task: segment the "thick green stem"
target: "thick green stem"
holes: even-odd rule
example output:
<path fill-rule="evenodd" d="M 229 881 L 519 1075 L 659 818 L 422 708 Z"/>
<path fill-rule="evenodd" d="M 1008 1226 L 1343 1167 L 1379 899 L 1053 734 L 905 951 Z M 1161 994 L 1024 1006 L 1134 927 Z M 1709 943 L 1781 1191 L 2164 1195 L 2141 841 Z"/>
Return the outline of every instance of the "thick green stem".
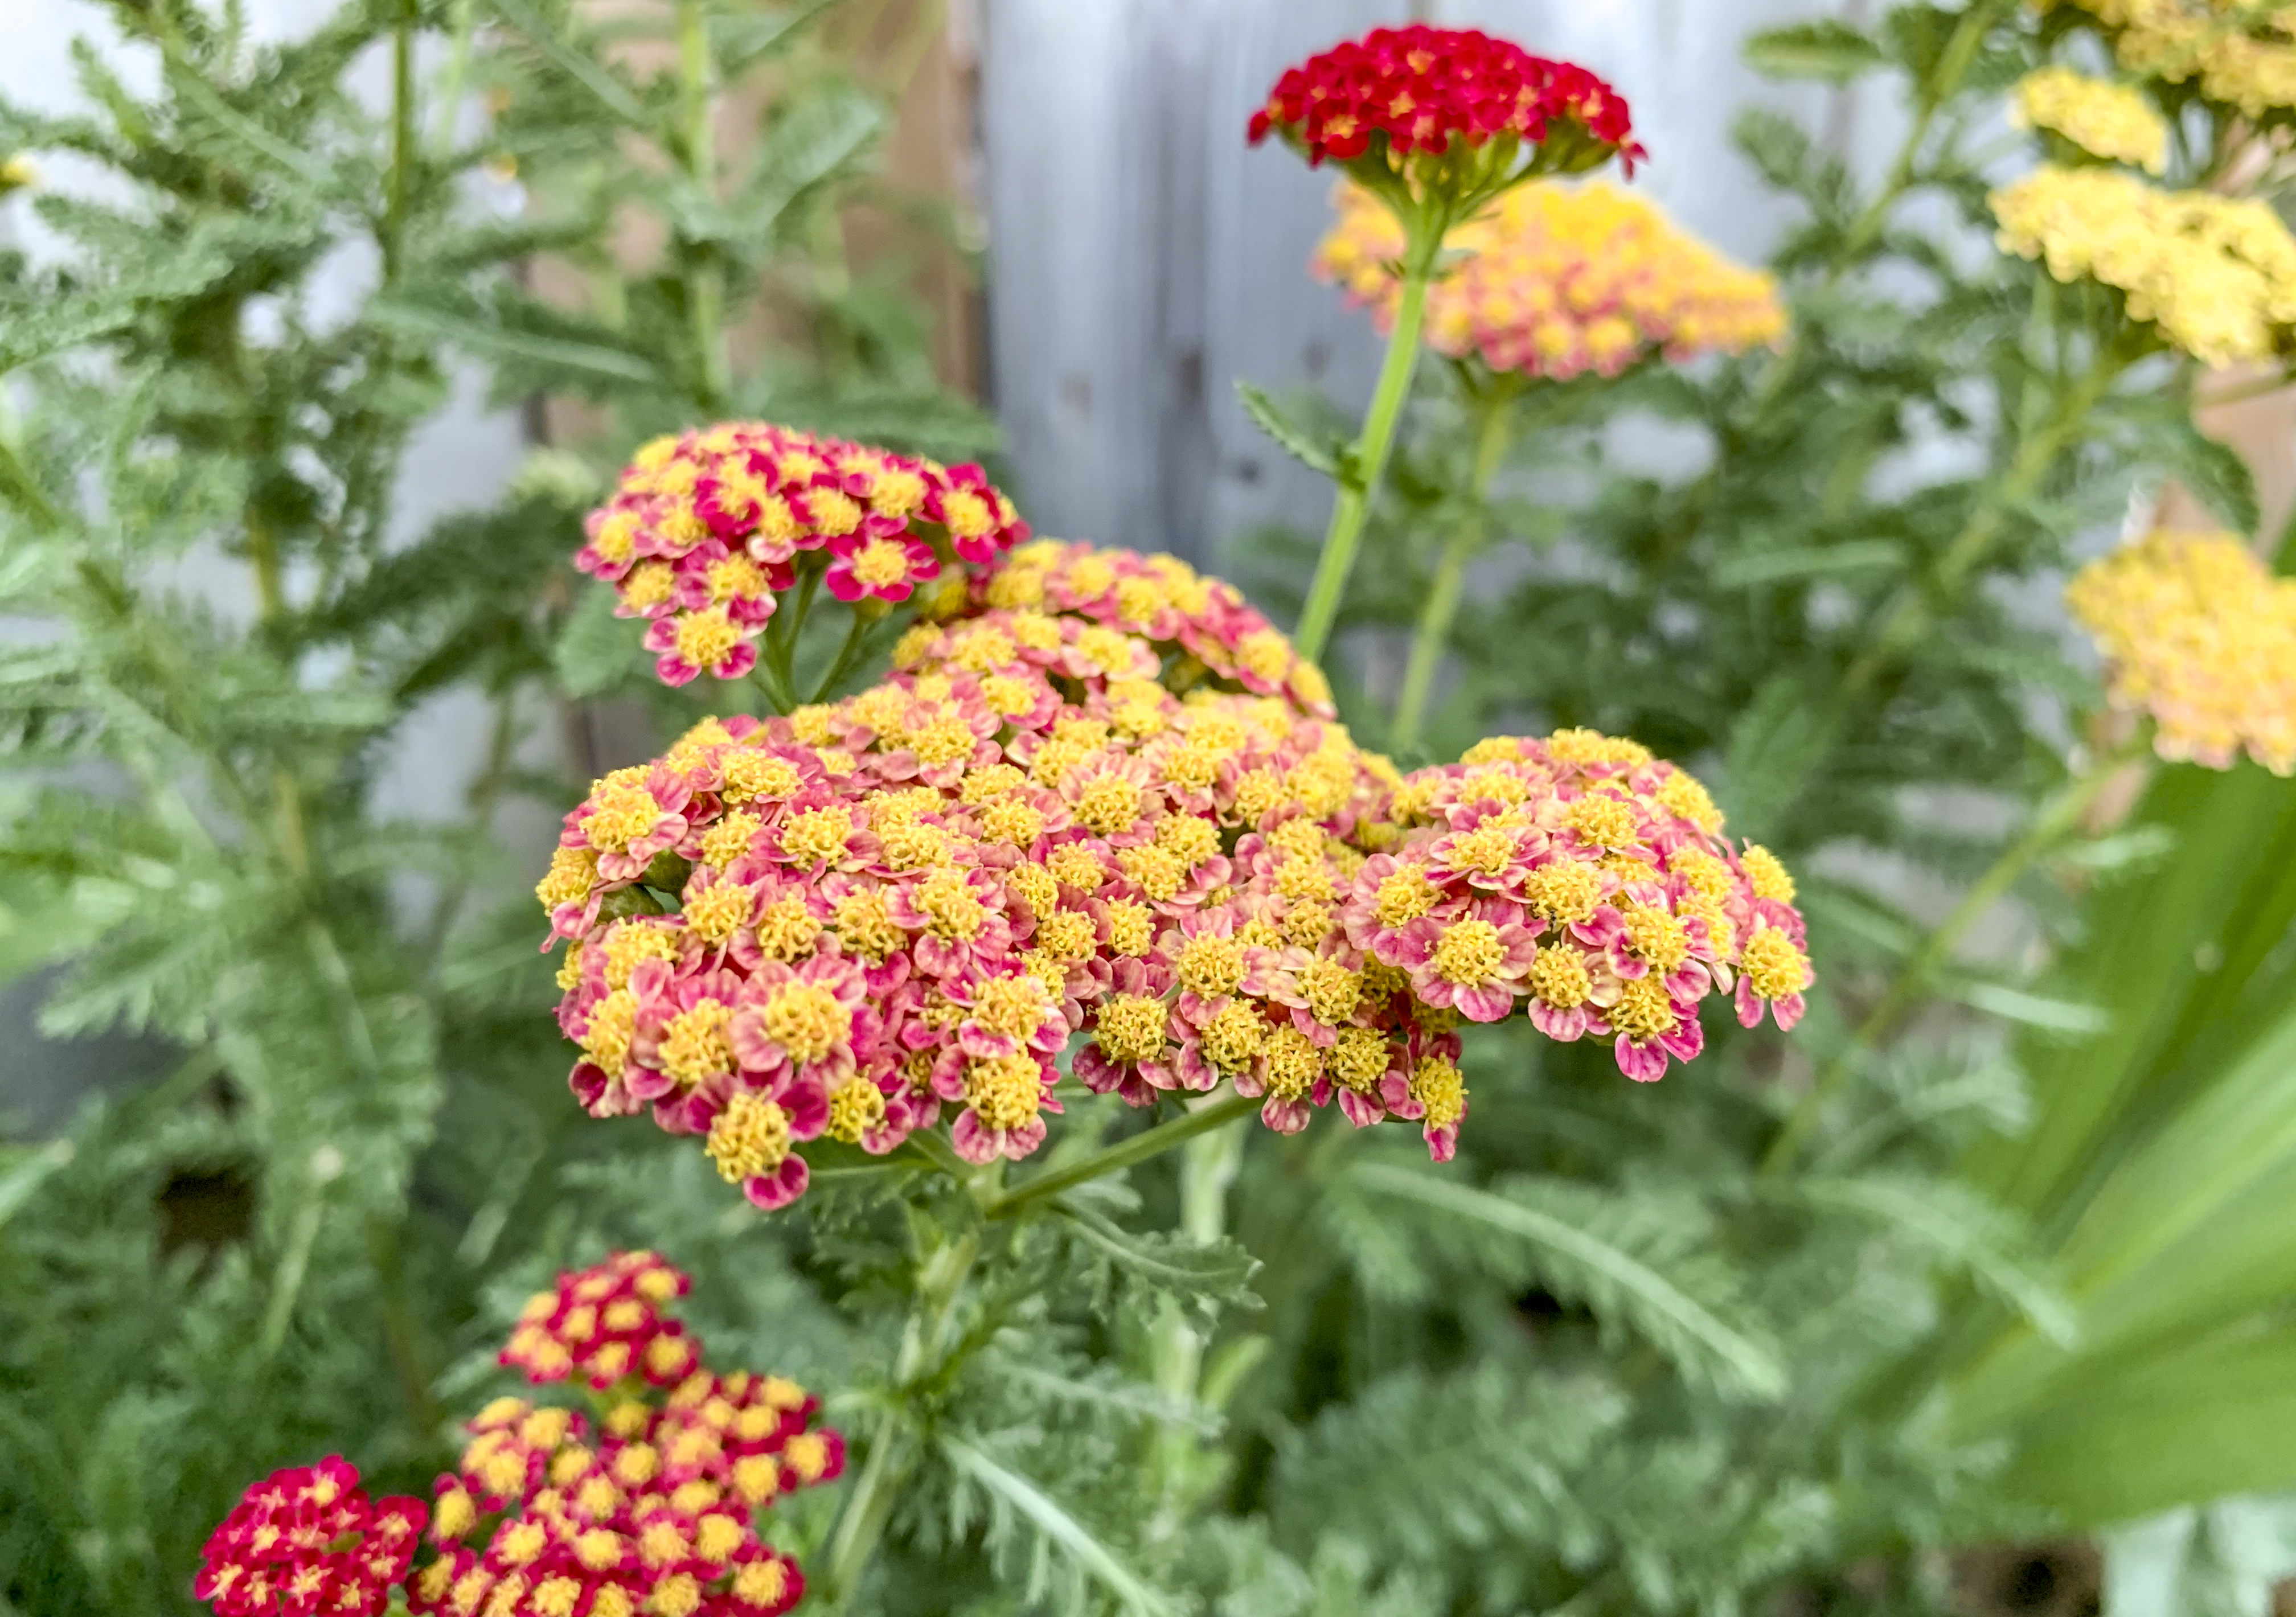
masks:
<path fill-rule="evenodd" d="M 701 0 L 678 0 L 677 22 L 680 69 L 679 90 L 680 135 L 687 175 L 698 189 L 715 195 L 715 167 L 711 96 L 711 64 L 706 10 Z M 695 390 L 700 403 L 712 412 L 723 405 L 730 387 L 730 361 L 724 328 L 726 293 L 723 269 L 713 246 L 689 242 L 685 249 L 690 260 L 685 274 L 689 318 L 696 355 Z"/>
<path fill-rule="evenodd" d="M 1435 674 L 1445 651 L 1461 595 L 1465 567 L 1488 538 L 1485 503 L 1488 487 L 1509 447 L 1513 395 L 1506 390 L 1478 400 L 1479 423 L 1471 474 L 1467 510 L 1447 546 L 1416 627 L 1391 730 L 1390 747 L 1399 753 L 1415 746 Z"/>
<path fill-rule="evenodd" d="M 1327 644 L 1374 499 L 1378 492 L 1414 369 L 1424 309 L 1439 232 L 1432 248 L 1415 243 L 1402 274 L 1396 318 L 1380 376 L 1349 466 L 1345 467 L 1318 564 L 1294 640 L 1299 654 L 1310 661 L 1319 661 Z"/>
<path fill-rule="evenodd" d="M 1228 1194 L 1242 1163 L 1243 1120 L 1240 1118 L 1186 1141 L 1180 1169 L 1181 1228 L 1193 1241 L 1207 1245 L 1226 1235 Z M 1177 1407 L 1192 1405 L 1198 1396 L 1208 1337 L 1176 1304 L 1168 1302 L 1154 1325 L 1151 1346 L 1155 1383 Z M 1175 1524 L 1185 1508 L 1188 1482 L 1196 1466 L 1201 1439 L 1191 1424 L 1172 1422 L 1156 1432 L 1155 1462 L 1161 1477 L 1162 1509 L 1168 1523 Z"/>
<path fill-rule="evenodd" d="M 1997 905 L 2030 867 L 2073 833 L 2099 795 L 2141 752 L 2141 743 L 2112 751 L 2074 779 L 2037 814 L 2025 832 L 1965 893 L 1959 903 L 1903 966 L 1887 991 L 1800 1101 L 1761 1161 L 1760 1171 L 1767 1175 L 1781 1172 L 1794 1163 L 1822 1117 L 1854 1078 L 1863 1061 L 1918 1004 L 1935 972 L 1949 959 L 1972 926 Z"/>
<path fill-rule="evenodd" d="M 835 1613 L 847 1607 L 883 1532 L 914 1458 L 914 1434 L 907 1430 L 899 1407 L 916 1385 L 939 1366 L 962 1291 L 980 1255 L 982 1236 L 978 1227 L 937 1248 L 919 1267 L 915 1297 L 894 1366 L 892 1393 L 897 1403 L 880 1418 L 864 1467 L 843 1506 L 821 1566 L 823 1609 Z"/>
<path fill-rule="evenodd" d="M 1230 1096 L 1154 1127 L 1063 1168 L 1039 1174 L 988 1203 L 986 1215 L 992 1219 L 1008 1219 L 1037 1203 L 1092 1180 L 1145 1161 L 1186 1141 L 1248 1114 L 1260 1106 L 1259 1100 L 1240 1096 Z"/>

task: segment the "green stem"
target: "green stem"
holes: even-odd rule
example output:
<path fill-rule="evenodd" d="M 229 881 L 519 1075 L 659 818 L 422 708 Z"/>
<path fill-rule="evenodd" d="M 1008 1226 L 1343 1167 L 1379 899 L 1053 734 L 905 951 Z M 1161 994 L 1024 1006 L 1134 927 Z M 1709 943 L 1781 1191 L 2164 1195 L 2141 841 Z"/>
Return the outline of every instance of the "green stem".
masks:
<path fill-rule="evenodd" d="M 1902 968 L 1884 995 L 1797 1104 L 1759 1165 L 1763 1175 L 1777 1174 L 1794 1163 L 1819 1120 L 1856 1075 L 1863 1061 L 1918 1003 L 1934 973 L 1950 958 L 1971 928 L 2000 901 L 2031 866 L 2072 833 L 2103 789 L 2144 750 L 2141 740 L 2111 752 L 2070 783 L 2037 814 L 2024 833 L 1997 859 Z"/>
<path fill-rule="evenodd" d="M 823 1563 L 823 1608 L 835 1613 L 847 1607 L 882 1536 L 914 1458 L 910 1433 L 906 1430 L 901 1408 L 910 1391 L 939 1367 L 963 1287 L 980 1253 L 981 1234 L 977 1226 L 934 1251 L 919 1267 L 915 1296 L 895 1363 L 892 1390 L 896 1404 L 882 1415 L 862 1471 L 840 1512 Z"/>
<path fill-rule="evenodd" d="M 1414 748 L 1435 674 L 1446 648 L 1462 591 L 1464 570 L 1487 537 L 1485 503 L 1488 488 L 1509 446 L 1513 394 L 1502 388 L 1478 400 L 1479 424 L 1470 480 L 1468 509 L 1447 543 L 1416 628 L 1391 731 L 1390 749 L 1401 754 Z"/>
<path fill-rule="evenodd" d="M 679 103 L 681 135 L 687 176 L 706 194 L 715 193 L 714 139 L 711 120 L 711 65 L 706 10 L 701 0 L 678 0 L 677 35 L 680 57 Z M 725 291 L 723 271 L 713 246 L 686 243 L 691 263 L 685 275 L 688 308 L 697 359 L 696 393 L 704 408 L 714 412 L 723 404 L 730 387 L 730 361 L 724 331 Z"/>
<path fill-rule="evenodd" d="M 816 703 L 824 701 L 859 659 L 868 638 L 869 622 L 859 611 L 860 603 L 856 603 L 851 610 L 851 623 L 838 653 L 815 689 L 810 701 Z"/>
<path fill-rule="evenodd" d="M 1878 677 L 1920 637 L 1930 623 L 1930 595 L 1954 593 L 1985 558 L 2013 509 L 2035 494 L 2087 416 L 2127 365 L 2118 357 L 2103 355 L 2064 398 L 2050 424 L 2027 438 L 1997 483 L 1980 492 L 1978 505 L 1939 559 L 1926 586 L 1917 583 L 1899 588 L 1886 610 L 1878 628 L 1866 638 L 1866 646 L 1844 675 L 1841 694 L 1849 699 L 1864 695 Z"/>
<path fill-rule="evenodd" d="M 1425 303 L 1440 233 L 1423 231 L 1434 236 L 1433 243 L 1415 242 L 1402 273 L 1396 318 L 1378 382 L 1349 463 L 1342 476 L 1317 567 L 1294 639 L 1299 655 L 1312 662 L 1321 660 L 1334 623 L 1373 500 L 1378 492 L 1415 365 Z"/>
<path fill-rule="evenodd" d="M 402 0 L 392 34 L 392 89 L 390 159 L 386 185 L 386 209 L 381 244 L 383 282 L 387 286 L 398 283 L 404 267 L 405 235 L 413 168 L 419 158 L 414 64 L 414 37 L 418 21 L 418 0 Z"/>
<path fill-rule="evenodd" d="M 455 0 L 449 56 L 436 93 L 439 96 L 434 145 L 441 153 L 453 152 L 463 95 L 471 60 L 475 25 L 475 0 Z"/>
<path fill-rule="evenodd" d="M 1181 1229 L 1195 1243 L 1208 1245 L 1226 1235 L 1228 1194 L 1242 1163 L 1243 1120 L 1240 1117 L 1188 1139 L 1182 1154 L 1180 1175 Z M 1179 1407 L 1190 1406 L 1198 1399 L 1208 1334 L 1190 1321 L 1177 1304 L 1168 1301 L 1153 1324 L 1152 1343 L 1154 1378 L 1157 1388 Z M 1189 1479 L 1197 1470 L 1203 1439 L 1191 1425 L 1173 1422 L 1160 1428 L 1154 1438 L 1155 1465 L 1160 1476 L 1161 1515 L 1168 1537 L 1185 1511 Z M 1207 1111 L 1225 1105 L 1216 1101 Z"/>
<path fill-rule="evenodd" d="M 989 1202 L 985 1212 L 990 1219 L 1007 1219 L 1039 1202 L 1101 1177 L 1127 1169 L 1260 1108 L 1260 1100 L 1234 1095 L 1154 1127 L 1062 1168 L 1039 1174 Z"/>

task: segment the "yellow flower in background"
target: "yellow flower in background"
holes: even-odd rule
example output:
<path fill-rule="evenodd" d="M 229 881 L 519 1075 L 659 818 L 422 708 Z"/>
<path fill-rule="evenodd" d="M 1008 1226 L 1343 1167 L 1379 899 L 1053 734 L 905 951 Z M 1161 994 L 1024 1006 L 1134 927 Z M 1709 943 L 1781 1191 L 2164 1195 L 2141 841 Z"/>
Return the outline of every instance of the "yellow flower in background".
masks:
<path fill-rule="evenodd" d="M 0 198 L 14 191 L 31 187 L 37 182 L 37 170 L 29 159 L 20 155 L 0 160 Z"/>
<path fill-rule="evenodd" d="M 2112 37 L 2116 56 L 2125 69 L 2177 83 L 2196 82 L 2205 96 L 2236 107 L 2253 119 L 2276 109 L 2296 108 L 2296 5 L 2259 4 L 2256 0 L 2068 0 L 2069 4 L 2094 17 Z"/>
<path fill-rule="evenodd" d="M 2296 579 L 2276 578 L 2239 538 L 2228 533 L 2160 530 L 2080 570 L 2067 590 L 2068 605 L 2095 639 L 2106 660 L 2109 693 L 2116 706 L 2149 712 L 2156 725 L 2155 749 L 2162 758 L 2225 769 L 2242 751 L 2278 775 L 2296 772 Z"/>
<path fill-rule="evenodd" d="M 1678 228 L 1657 208 L 1607 185 L 1538 183 L 1516 189 L 1446 237 L 1446 251 L 1456 257 L 1430 291 L 1425 330 L 1430 346 L 1456 359 L 1477 355 L 1495 370 L 1562 380 L 1591 371 L 1611 376 L 1655 350 L 1677 364 L 1710 351 L 1739 352 L 1780 340 L 1786 320 L 1772 276 L 1734 264 Z M 1379 200 L 1353 185 L 1342 185 L 1334 196 L 1339 219 L 1316 250 L 1314 271 L 1371 308 L 1382 330 L 1391 324 L 1399 291 L 1395 267 L 1405 246 L 1402 230 Z"/>
<path fill-rule="evenodd" d="M 2165 171 L 2169 136 L 2167 123 L 2141 93 L 2128 86 L 2091 78 L 2070 67 L 2048 66 L 2027 76 L 2017 84 L 2012 119 L 2021 126 L 2055 133 L 2092 155 L 2141 168 L 2156 176 Z"/>
<path fill-rule="evenodd" d="M 2273 355 L 2296 319 L 2296 240 L 2267 203 L 2196 192 L 2166 193 L 2124 171 L 2048 166 L 1993 193 L 1990 201 L 1999 226 L 1997 240 L 2004 250 L 2046 261 L 2050 274 L 2063 283 L 2089 278 L 2125 291 L 2131 317 L 2156 324 L 2164 341 L 2212 366 Z"/>

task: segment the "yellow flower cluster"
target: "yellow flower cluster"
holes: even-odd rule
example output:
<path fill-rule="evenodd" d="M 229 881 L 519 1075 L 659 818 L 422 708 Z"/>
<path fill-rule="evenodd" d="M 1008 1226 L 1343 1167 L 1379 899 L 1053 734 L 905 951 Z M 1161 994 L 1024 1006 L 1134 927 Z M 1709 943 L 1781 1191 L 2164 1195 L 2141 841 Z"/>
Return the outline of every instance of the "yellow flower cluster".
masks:
<path fill-rule="evenodd" d="M 2169 133 L 2166 123 L 2147 99 L 2134 88 L 2091 78 L 2066 65 L 2051 65 L 2029 75 L 2017 84 L 2012 117 L 2020 127 L 2053 132 L 2092 155 L 2161 174 L 2166 168 Z"/>
<path fill-rule="evenodd" d="M 2112 36 L 2117 59 L 2128 70 L 2178 83 L 2196 81 L 2207 97 L 2238 108 L 2251 118 L 2296 106 L 2296 5 L 2259 5 L 2256 0 L 2070 0 L 2071 4 L 2095 17 Z"/>
<path fill-rule="evenodd" d="M 2274 577 L 2255 554 L 2232 534 L 2161 531 L 2087 566 L 2077 575 L 2067 592 L 2070 610 L 2095 637 L 2108 661 L 2110 692 L 2116 705 L 2149 711 L 2156 722 L 2155 749 L 2164 758 L 2227 768 L 2241 751 L 2279 775 L 2296 771 L 2296 580 Z"/>
<path fill-rule="evenodd" d="M 2046 262 L 2052 276 L 2064 283 L 2087 277 L 2124 291 L 2131 317 L 2156 324 L 2164 341 L 2212 366 L 2267 357 L 2280 349 L 2296 318 L 2296 240 L 2267 203 L 2194 192 L 2163 192 L 2123 171 L 2046 166 L 1991 195 L 2002 250 Z"/>
<path fill-rule="evenodd" d="M 1609 185 L 1540 183 L 1519 187 L 1447 235 L 1445 245 L 1459 259 L 1430 290 L 1425 330 L 1430 346 L 1456 359 L 1477 354 L 1494 370 L 1563 380 L 1590 371 L 1611 376 L 1655 350 L 1677 364 L 1710 351 L 1739 352 L 1780 340 L 1786 321 L 1772 277 L 1733 263 L 1678 228 L 1657 207 Z M 1343 183 L 1334 196 L 1339 219 L 1317 250 L 1315 272 L 1369 308 L 1382 330 L 1391 327 L 1400 291 L 1395 267 L 1404 250 L 1403 229 L 1382 202 L 1360 187 Z"/>

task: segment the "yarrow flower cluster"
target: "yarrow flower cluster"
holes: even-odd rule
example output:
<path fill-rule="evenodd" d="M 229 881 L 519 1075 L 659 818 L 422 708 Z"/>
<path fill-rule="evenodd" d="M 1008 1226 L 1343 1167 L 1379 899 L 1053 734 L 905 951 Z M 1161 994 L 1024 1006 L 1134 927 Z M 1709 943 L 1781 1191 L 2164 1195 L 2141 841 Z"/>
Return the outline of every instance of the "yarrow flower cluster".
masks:
<path fill-rule="evenodd" d="M 687 1292 L 687 1277 L 653 1253 L 618 1253 L 603 1266 L 562 1276 L 555 1290 L 534 1294 L 526 1306 L 500 1362 L 523 1370 L 536 1384 L 577 1378 L 601 1391 L 633 1376 L 656 1387 L 676 1385 L 690 1375 L 699 1362 L 699 1346 L 661 1307 Z"/>
<path fill-rule="evenodd" d="M 2296 107 L 2296 6 L 2258 4 L 2252 0 L 2066 0 L 2067 4 L 2094 17 L 2112 39 L 2118 60 L 2128 70 L 2177 83 L 2196 82 L 2203 94 L 2256 119 Z"/>
<path fill-rule="evenodd" d="M 2296 315 L 2296 240 L 2267 203 L 2196 192 L 2165 193 L 2121 170 L 2050 166 L 1994 193 L 1990 199 L 2003 250 L 2045 261 L 2052 276 L 2067 283 L 2087 277 L 2124 291 L 2132 318 L 2154 323 L 2165 341 L 2212 366 L 2269 357 L 2286 348 Z"/>
<path fill-rule="evenodd" d="M 1586 986 L 1568 1035 L 1616 1031 L 1627 1070 L 1650 1077 L 1697 1047 L 1680 1023 L 1708 989 L 1740 984 L 1741 1009 L 1771 1004 L 1790 1025 L 1808 975 L 1789 882 L 1759 850 L 1732 856 L 1696 783 L 1626 744 L 1564 739 L 1405 779 L 1333 721 L 1323 677 L 1230 587 L 1171 558 L 1037 541 L 973 582 L 961 607 L 907 631 L 888 681 L 840 702 L 701 724 L 653 765 L 609 775 L 570 815 L 539 896 L 567 952 L 560 1024 L 582 1050 L 570 1085 L 595 1116 L 648 1112 L 666 1130 L 699 1137 L 721 1174 L 762 1208 L 786 1205 L 808 1183 L 801 1143 L 824 1136 L 881 1154 L 947 1118 L 950 1147 L 977 1163 L 1037 1151 L 1061 1106 L 1055 1057 L 1080 1034 L 1074 1078 L 1136 1105 L 1222 1088 L 1260 1101 L 1263 1121 L 1288 1132 L 1334 1101 L 1358 1127 L 1400 1118 L 1447 1158 L 1466 1106 L 1456 1025 L 1504 1013 L 1527 988 L 1544 936 L 1569 927 Z M 1522 883 L 1561 860 L 1587 866 L 1551 900 L 1552 915 L 1527 907 Z M 585 1299 L 537 1299 L 544 1334 Z M 1641 1004 L 1653 959 L 1674 1015 Z M 1548 965 L 1548 1004 L 1568 997 Z"/>
<path fill-rule="evenodd" d="M 1457 360 L 1473 356 L 1494 371 L 1564 381 L 1590 371 L 1611 377 L 1652 352 L 1680 364 L 1709 351 L 1738 352 L 1779 341 L 1786 325 L 1774 278 L 1731 262 L 1674 226 L 1660 209 L 1600 182 L 1574 186 L 1542 182 L 1519 187 L 1448 234 L 1443 245 L 1458 261 L 1439 273 L 1428 295 L 1425 333 L 1430 347 Z M 1370 308 L 1382 332 L 1392 327 L 1401 291 L 1398 267 L 1406 246 L 1403 226 L 1376 196 L 1350 183 L 1334 193 L 1338 219 L 1316 250 L 1314 271 Z"/>
<path fill-rule="evenodd" d="M 1793 882 L 1775 857 L 1752 843 L 1735 849 L 1722 836 L 1723 817 L 1698 781 L 1631 742 L 1568 729 L 1546 739 L 1494 738 L 1477 744 L 1459 764 L 1415 771 L 1381 810 L 1404 836 L 1359 870 L 1343 910 L 1347 937 L 1374 961 L 1406 973 L 1414 997 L 1479 1022 L 1500 1020 L 1521 1003 L 1540 1032 L 1564 1042 L 1589 1036 L 1611 1039 L 1620 1071 L 1639 1081 L 1661 1078 L 1670 1060 L 1691 1061 L 1704 1047 L 1697 1007 L 1710 992 L 1732 994 L 1741 1022 L 1752 1028 L 1767 1014 L 1784 1030 L 1800 1020 L 1811 975 Z"/>
<path fill-rule="evenodd" d="M 2149 100 L 2136 88 L 2094 78 L 2065 65 L 2050 65 L 2026 76 L 2015 87 L 2011 118 L 2021 127 L 2042 130 L 2058 135 L 2091 155 L 2136 167 L 2156 176 L 2165 172 L 2169 141 L 2168 125 Z"/>
<path fill-rule="evenodd" d="M 359 1472 L 340 1457 L 332 1457 L 313 1466 L 282 1469 L 250 1489 L 206 1543 L 193 1593 L 225 1617 L 379 1617 L 411 1565 L 429 1513 L 422 1500 L 404 1496 L 371 1500 L 361 1487 Z"/>
<path fill-rule="evenodd" d="M 818 1402 L 782 1376 L 714 1373 L 701 1363 L 701 1345 L 657 1309 L 687 1289 L 687 1277 L 652 1253 L 636 1252 L 569 1275 L 527 1311 L 503 1356 L 540 1383 L 582 1377 L 593 1387 L 596 1416 L 521 1398 L 497 1399 L 477 1416 L 456 1468 L 437 1479 L 432 1506 L 406 1497 L 367 1503 L 355 1470 L 340 1459 L 275 1475 L 250 1490 L 212 1539 L 196 1591 L 225 1617 L 377 1617 L 401 1587 L 414 1617 L 778 1617 L 799 1603 L 805 1585 L 800 1568 L 758 1537 L 761 1514 L 786 1492 L 832 1481 L 844 1468 L 843 1438 L 814 1424 Z M 686 1367 L 674 1377 L 649 1372 L 646 1342 L 676 1342 Z M 603 1379 L 603 1339 L 632 1343 L 628 1372 Z M 427 1522 L 432 1555 L 414 1564 Z"/>
<path fill-rule="evenodd" d="M 2164 759 L 2228 768 L 2242 751 L 2279 775 L 2296 773 L 2296 581 L 2273 576 L 2255 553 L 2229 533 L 2157 531 L 2082 569 L 2067 589 L 2069 607 L 2095 637 L 2107 661 L 2110 699 L 2118 706 L 2149 713 L 2155 724 L 2154 749 Z"/>
<path fill-rule="evenodd" d="M 1579 172 L 1619 154 L 1630 167 L 1644 152 L 1633 141 L 1628 105 L 1608 84 L 1579 66 L 1540 58 L 1481 31 L 1417 25 L 1374 29 L 1285 70 L 1250 123 L 1250 138 L 1256 144 L 1274 132 L 1316 165 L 1334 160 L 1370 184 L 1396 182 L 1415 198 L 1447 190 L 1462 198 L 1490 193 L 1521 176 L 1515 162 L 1525 148 L 1533 151 L 1532 168 L 1545 172 Z"/>
<path fill-rule="evenodd" d="M 618 615 L 650 620 L 646 641 L 661 680 L 679 685 L 705 671 L 725 679 L 745 676 L 757 662 L 758 637 L 803 569 L 818 569 L 822 583 L 836 599 L 872 611 L 902 602 L 954 564 L 983 565 L 1028 538 L 1028 527 L 976 464 L 956 467 L 760 423 L 731 423 L 653 440 L 639 450 L 606 505 L 590 515 L 576 565 L 615 587 Z"/>

